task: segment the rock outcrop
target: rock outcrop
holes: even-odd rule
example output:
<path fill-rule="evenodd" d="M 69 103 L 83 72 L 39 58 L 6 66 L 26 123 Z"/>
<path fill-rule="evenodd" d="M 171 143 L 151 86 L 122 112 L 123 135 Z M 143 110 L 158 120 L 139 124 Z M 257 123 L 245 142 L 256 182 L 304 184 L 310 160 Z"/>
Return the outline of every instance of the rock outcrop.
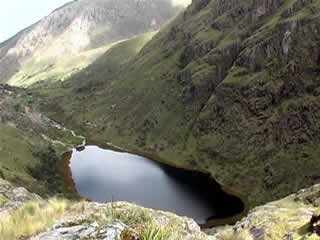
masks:
<path fill-rule="evenodd" d="M 212 229 L 208 232 L 218 239 L 239 239 L 236 237 L 245 236 L 243 239 L 249 240 L 278 239 L 318 239 L 320 236 L 317 230 L 318 222 L 319 197 L 314 197 L 319 195 L 320 189 L 320 185 L 318 184 L 307 189 L 303 189 L 280 200 L 268 203 L 264 205 L 256 207 L 249 212 L 248 216 L 244 218 L 233 226 L 228 226 Z"/>
<path fill-rule="evenodd" d="M 115 240 L 121 240 L 121 234 L 124 229 L 129 228 L 121 222 L 117 222 L 113 224 L 100 225 L 100 224 L 96 222 L 90 224 L 84 223 L 87 217 L 83 216 L 78 217 L 59 222 L 48 230 L 47 232 L 39 234 L 39 235 L 31 239 L 33 240 L 41 240 L 62 239 L 66 240 L 81 239 L 92 239 Z"/>
<path fill-rule="evenodd" d="M 24 188 L 22 187 L 16 187 L 11 184 L 0 177 L 0 217 L 7 214 L 11 211 L 23 206 L 23 204 L 29 201 L 37 201 L 41 200 L 41 198 L 38 194 L 31 193 Z"/>

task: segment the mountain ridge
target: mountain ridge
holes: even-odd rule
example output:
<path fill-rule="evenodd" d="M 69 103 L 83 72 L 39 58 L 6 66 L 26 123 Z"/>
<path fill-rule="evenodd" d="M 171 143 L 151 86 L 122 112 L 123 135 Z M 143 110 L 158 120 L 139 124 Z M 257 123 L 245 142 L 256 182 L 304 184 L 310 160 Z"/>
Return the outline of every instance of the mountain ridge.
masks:
<path fill-rule="evenodd" d="M 46 75 L 37 77 L 40 73 L 46 73 L 49 77 L 59 80 L 63 79 L 64 72 L 72 72 L 77 71 L 78 66 L 66 63 L 65 66 L 59 66 L 58 61 L 63 57 L 64 59 L 70 56 L 83 53 L 89 50 L 98 49 L 114 42 L 132 37 L 136 35 L 155 30 L 181 10 L 183 6 L 179 5 L 173 5 L 172 0 L 154 0 L 142 1 L 136 0 L 132 1 L 126 0 L 122 1 L 108 0 L 94 0 L 92 1 L 83 0 L 71 2 L 55 10 L 41 20 L 17 34 L 12 38 L 0 44 L 0 81 L 3 83 L 10 80 L 10 84 L 15 85 L 23 85 L 27 86 L 36 81 L 45 80 Z M 93 59 L 102 54 L 105 49 L 101 49 L 99 53 L 93 53 Z M 58 67 L 67 69 L 56 70 Z M 76 60 L 81 61 L 80 55 Z"/>
<path fill-rule="evenodd" d="M 245 218 L 234 225 L 206 230 L 211 236 L 200 236 L 214 240 L 245 239 L 319 239 L 319 185 L 312 185 L 319 181 L 320 133 L 320 76 L 320 2 L 313 0 L 194 0 L 188 8 L 155 35 L 147 34 L 116 44 L 92 64 L 72 76 L 64 82 L 44 82 L 26 91 L 8 93 L 8 86 L 0 86 L 5 100 L 0 102 L 1 127 L 5 131 L 14 131 L 13 136 L 21 142 L 19 124 L 30 123 L 31 113 L 39 114 L 35 109 L 81 133 L 89 139 L 104 143 L 108 142 L 127 150 L 145 152 L 180 166 L 209 171 L 216 180 L 224 186 L 249 197 L 249 207 L 254 207 Z M 113 217 L 133 222 L 133 227 L 137 227 L 136 220 L 142 221 L 140 230 L 144 230 L 149 219 L 144 211 L 134 215 L 139 207 L 124 203 L 113 203 L 105 205 L 83 203 L 71 204 L 62 200 L 62 208 L 78 216 L 77 209 L 98 212 L 94 206 L 103 207 L 103 215 L 67 220 L 40 234 L 36 239 L 62 233 L 60 229 L 66 227 L 70 238 L 74 237 L 73 227 L 87 233 L 88 227 L 95 234 L 110 227 L 106 225 L 106 218 Z M 17 210 L 29 212 L 28 217 L 42 215 L 39 203 L 35 202 Z M 13 146 L 6 136 L 0 135 L 5 148 L 0 147 L 0 151 L 10 153 Z M 24 133 L 34 141 L 38 135 L 29 130 Z M 62 141 L 68 138 L 54 132 L 49 135 L 53 139 L 57 134 Z M 5 171 L 6 177 L 16 170 L 16 165 Z M 46 206 L 57 202 L 50 200 L 40 206 Z M 12 214 L 13 222 L 20 219 L 18 215 Z M 179 221 L 179 229 L 185 230 L 185 225 Z M 33 158 L 30 163 L 40 169 Z M 125 215 L 118 214 L 118 205 Z M 6 231 L 9 225 L 0 225 Z M 12 227 L 14 233 L 21 228 Z M 46 128 L 37 130 L 44 134 Z M 270 202 L 285 196 L 285 199 Z M 48 166 L 42 158 L 42 165 Z M 176 229 L 169 228 L 172 234 Z M 18 117 L 24 121 L 17 121 Z"/>
<path fill-rule="evenodd" d="M 95 94 L 94 83 L 89 80 L 81 86 L 82 91 L 76 88 L 78 74 L 66 81 L 66 88 L 72 90 L 77 97 L 69 95 L 66 101 L 74 103 L 74 109 L 72 113 L 64 108 L 63 97 L 58 107 L 54 98 L 47 96 L 47 104 L 41 110 L 55 106 L 56 112 L 49 115 L 84 131 L 91 138 L 99 141 L 110 142 L 130 150 L 146 151 L 178 164 L 201 168 L 211 171 L 215 179 L 223 185 L 249 196 L 250 203 L 254 205 L 279 198 L 299 188 L 316 183 L 319 152 L 317 147 L 319 142 L 319 79 L 317 72 L 319 68 L 319 30 L 320 6 L 318 1 L 309 0 L 255 1 L 242 1 L 236 0 L 228 2 L 220 0 L 202 1 L 193 1 L 189 7 L 148 42 L 143 49 L 110 78 L 105 75 L 99 76 L 99 94 Z M 85 99 L 78 108 L 74 99 Z"/>

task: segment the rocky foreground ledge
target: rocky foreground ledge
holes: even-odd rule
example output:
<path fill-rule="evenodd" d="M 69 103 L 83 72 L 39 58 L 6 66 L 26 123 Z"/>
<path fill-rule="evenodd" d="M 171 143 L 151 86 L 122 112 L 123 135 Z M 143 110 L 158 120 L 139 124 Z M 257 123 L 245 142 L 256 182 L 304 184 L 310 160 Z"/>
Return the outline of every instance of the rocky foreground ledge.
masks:
<path fill-rule="evenodd" d="M 53 199 L 45 200 L 21 187 L 16 187 L 0 178 L 0 239 L 7 240 L 21 239 L 36 240 L 50 240 L 59 239 L 63 240 L 86 239 L 121 240 L 178 240 L 186 239 L 194 240 L 198 239 L 221 240 L 237 239 L 246 240 L 281 239 L 320 239 L 320 219 L 319 215 L 320 205 L 320 185 L 316 185 L 310 188 L 302 190 L 283 199 L 260 206 L 251 210 L 247 216 L 232 226 L 225 226 L 201 230 L 194 220 L 186 217 L 179 217 L 171 213 L 149 209 L 133 204 L 125 202 L 120 202 L 104 204 L 92 202 L 74 202 L 62 199 Z"/>
<path fill-rule="evenodd" d="M 24 188 L 20 187 L 16 187 L 4 180 L 0 179 L 0 217 L 0 240 L 26 239 L 33 240 L 64 240 L 87 239 L 119 240 L 144 239 L 148 236 L 153 237 L 148 239 L 169 239 L 173 240 L 180 239 L 215 239 L 202 232 L 194 220 L 186 217 L 179 217 L 171 213 L 161 211 L 157 211 L 126 202 L 118 202 L 105 204 L 93 202 L 73 202 L 68 200 L 55 198 L 47 200 L 41 199 L 38 195 L 30 193 Z"/>
<path fill-rule="evenodd" d="M 292 240 L 301 239 L 305 240 L 320 239 L 320 184 L 318 184 L 306 189 L 303 189 L 280 200 L 268 203 L 264 205 L 256 207 L 250 211 L 248 215 L 234 225 L 215 228 L 207 231 L 207 233 L 213 235 L 218 239 L 250 240 L 281 239 Z"/>
<path fill-rule="evenodd" d="M 0 177 L 0 219 L 1 221 L 1 216 L 4 216 L 11 212 L 10 211 L 10 210 L 14 210 L 24 205 L 24 203 L 28 202 L 29 201 L 38 201 L 42 200 L 40 196 L 36 194 L 32 193 L 31 193 L 24 188 L 22 187 L 15 187 L 11 184 Z"/>

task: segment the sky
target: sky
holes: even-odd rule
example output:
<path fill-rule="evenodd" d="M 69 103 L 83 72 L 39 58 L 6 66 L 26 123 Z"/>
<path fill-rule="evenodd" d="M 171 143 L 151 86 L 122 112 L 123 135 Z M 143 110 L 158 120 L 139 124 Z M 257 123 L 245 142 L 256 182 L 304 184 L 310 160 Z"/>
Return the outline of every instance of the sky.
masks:
<path fill-rule="evenodd" d="M 8 39 L 13 36 L 18 32 L 36 22 L 45 16 L 49 15 L 52 11 L 68 2 L 72 0 L 0 0 L 0 43 Z"/>

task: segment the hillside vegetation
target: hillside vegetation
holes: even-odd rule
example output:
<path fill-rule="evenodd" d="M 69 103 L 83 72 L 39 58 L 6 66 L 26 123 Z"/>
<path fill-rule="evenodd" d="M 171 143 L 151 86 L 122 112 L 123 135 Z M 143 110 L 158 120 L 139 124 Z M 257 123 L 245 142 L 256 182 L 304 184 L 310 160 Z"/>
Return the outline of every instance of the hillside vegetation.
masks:
<path fill-rule="evenodd" d="M 9 87 L 8 85 L 0 85 L 0 177 L 4 178 L 9 181 L 28 188 L 33 191 L 43 195 L 61 193 L 66 193 L 63 180 L 63 172 L 61 169 L 61 162 L 60 157 L 63 152 L 68 151 L 71 147 L 82 143 L 82 139 L 75 137 L 69 132 L 63 130 L 56 127 L 54 122 L 33 110 L 31 106 L 33 101 L 37 101 L 31 94 L 27 94 L 21 89 Z"/>
<path fill-rule="evenodd" d="M 75 128 L 82 130 L 89 138 L 104 142 L 109 142 L 127 149 L 145 151 L 177 164 L 209 170 L 218 182 L 249 197 L 250 204 L 254 205 L 281 197 L 302 187 L 310 185 L 319 180 L 320 103 L 319 98 L 320 74 L 320 1 L 308 0 L 255 1 L 251 0 L 194 0 L 189 7 L 148 42 L 139 53 L 130 59 L 116 60 L 123 64 L 113 69 L 104 64 L 95 63 L 66 81 L 63 86 L 47 88 L 43 87 L 40 92 L 46 99 L 39 109 Z M 116 45 L 112 50 L 123 51 L 122 45 Z"/>
<path fill-rule="evenodd" d="M 158 32 L 143 34 L 105 48 L 103 54 L 86 67 L 86 60 L 79 58 L 84 68 L 65 76 L 68 80 L 34 82 L 30 79 L 31 89 L 22 89 L 6 85 L 0 85 L 0 238 L 41 240 L 61 238 L 66 239 L 110 239 L 178 240 L 182 239 L 237 240 L 320 239 L 320 185 L 314 185 L 320 178 L 320 73 L 320 2 L 315 0 L 194 0 L 187 9 Z M 68 195 L 63 182 L 63 171 L 60 157 L 63 152 L 81 143 L 82 139 L 75 137 L 51 119 L 62 122 L 91 140 L 102 143 L 110 143 L 133 152 L 144 152 L 183 167 L 194 168 L 209 171 L 217 181 L 225 187 L 248 197 L 251 209 L 248 215 L 234 225 L 208 229 L 204 234 L 192 219 L 123 202 L 103 204 L 94 202 L 67 200 Z M 3 54 L 19 37 L 15 36 L 12 41 L 0 44 L 0 65 Z M 45 197 L 60 193 L 61 198 L 42 198 L 19 186 L 23 186 Z M 6 63 L 15 63 L 16 58 L 8 58 Z M 13 68 L 1 73 L 10 75 Z M 310 188 L 298 190 L 313 184 Z"/>

